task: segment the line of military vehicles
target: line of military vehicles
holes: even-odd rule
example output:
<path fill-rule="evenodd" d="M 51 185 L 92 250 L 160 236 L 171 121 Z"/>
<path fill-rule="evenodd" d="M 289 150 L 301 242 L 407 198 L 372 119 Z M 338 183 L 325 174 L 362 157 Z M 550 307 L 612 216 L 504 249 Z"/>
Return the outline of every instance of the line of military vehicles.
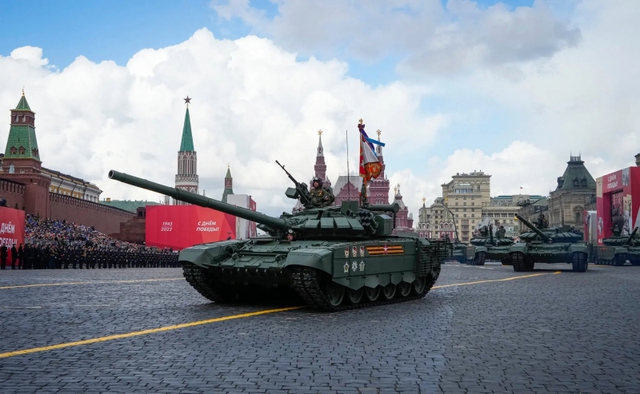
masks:
<path fill-rule="evenodd" d="M 108 177 L 133 186 L 153 191 L 190 204 L 210 208 L 258 223 L 258 227 L 265 235 L 244 239 L 230 240 L 196 245 L 181 250 L 179 258 L 186 281 L 204 297 L 216 303 L 259 302 L 280 299 L 301 301 L 311 307 L 326 311 L 335 311 L 414 300 L 424 297 L 437 282 L 443 261 L 455 259 L 463 263 L 481 265 L 488 259 L 512 265 L 515 271 L 531 271 L 536 263 L 570 263 L 576 272 L 585 272 L 596 254 L 598 262 L 619 265 L 629 261 L 634 265 L 640 265 L 640 246 L 634 232 L 631 237 L 607 240 L 601 250 L 582 242 L 582 235 L 567 230 L 536 227 L 518 215 L 519 220 L 532 230 L 519 235 L 520 243 L 503 236 L 494 238 L 492 230 L 486 236 L 473 238 L 470 245 L 438 239 L 425 239 L 413 234 L 393 234 L 393 215 L 399 208 L 398 204 L 384 205 L 369 204 L 365 199 L 343 202 L 341 206 L 318 206 L 313 203 L 306 184 L 298 182 L 285 170 L 296 186 L 287 189 L 286 196 L 303 204 L 304 210 L 275 217 L 112 170 Z"/>
<path fill-rule="evenodd" d="M 492 225 L 483 226 L 481 233 L 470 240 L 469 245 L 458 242 L 454 243 L 454 252 L 450 259 L 467 265 L 483 265 L 488 260 L 500 261 L 504 265 L 512 265 L 515 272 L 532 271 L 535 263 L 570 263 L 574 272 L 585 272 L 589 264 L 621 266 L 627 264 L 640 265 L 640 239 L 637 235 L 637 226 L 630 235 L 623 235 L 618 232 L 612 236 L 603 240 L 603 245 L 593 245 L 584 241 L 584 235 L 569 228 L 548 228 L 541 220 L 535 225 L 516 213 L 515 217 L 529 229 L 521 233 L 518 242 L 512 237 L 494 237 Z"/>

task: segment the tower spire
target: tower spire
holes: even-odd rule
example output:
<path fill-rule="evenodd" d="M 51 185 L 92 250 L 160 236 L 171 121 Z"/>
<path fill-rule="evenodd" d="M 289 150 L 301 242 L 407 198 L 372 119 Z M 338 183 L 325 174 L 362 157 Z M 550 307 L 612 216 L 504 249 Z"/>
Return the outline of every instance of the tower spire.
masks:
<path fill-rule="evenodd" d="M 176 188 L 185 190 L 197 194 L 198 192 L 199 181 L 197 173 L 197 154 L 194 148 L 189 109 L 191 99 L 188 95 L 184 100 L 186 106 L 185 117 L 184 121 L 180 148 L 178 152 L 178 171 L 175 177 L 175 182 Z M 178 201 L 174 201 L 174 205 L 186 205 L 185 203 Z"/>
<path fill-rule="evenodd" d="M 227 202 L 227 196 L 229 195 L 233 195 L 234 193 L 232 187 L 233 179 L 230 170 L 230 166 L 228 163 L 228 168 L 225 176 L 224 183 L 225 187 L 223 192 L 222 199 L 223 202 Z"/>
<path fill-rule="evenodd" d="M 314 166 L 314 175 L 319 178 L 323 180 L 323 184 L 330 187 L 331 183 L 329 179 L 327 179 L 326 172 L 327 167 L 325 163 L 323 152 L 322 137 L 323 131 L 318 129 L 319 143 L 318 141 L 317 151 L 316 162 Z"/>

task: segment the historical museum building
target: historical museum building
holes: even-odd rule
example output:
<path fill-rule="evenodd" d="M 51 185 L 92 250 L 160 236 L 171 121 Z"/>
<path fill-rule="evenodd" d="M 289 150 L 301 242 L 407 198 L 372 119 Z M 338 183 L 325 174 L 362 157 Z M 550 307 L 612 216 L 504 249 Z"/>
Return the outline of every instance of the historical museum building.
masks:
<path fill-rule="evenodd" d="M 23 209 L 26 213 L 56 220 L 65 220 L 93 227 L 106 234 L 118 234 L 121 223 L 130 219 L 135 215 L 128 211 L 100 204 L 99 198 L 102 191 L 95 185 L 76 177 L 43 167 L 37 142 L 35 122 L 35 113 L 31 109 L 23 92 L 16 108 L 11 110 L 9 131 L 5 151 L 0 166 L 0 192 L 9 207 Z"/>

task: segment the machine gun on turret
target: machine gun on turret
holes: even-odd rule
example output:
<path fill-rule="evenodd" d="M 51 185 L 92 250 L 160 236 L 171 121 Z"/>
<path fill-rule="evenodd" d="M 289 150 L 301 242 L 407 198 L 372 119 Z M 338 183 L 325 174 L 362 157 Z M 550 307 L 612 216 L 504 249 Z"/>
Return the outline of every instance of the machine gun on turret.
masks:
<path fill-rule="evenodd" d="M 287 197 L 294 199 L 299 199 L 305 208 L 309 208 L 313 207 L 310 194 L 306 183 L 301 183 L 296 180 L 285 168 L 277 159 L 276 162 L 282 169 L 287 175 L 291 181 L 295 184 L 295 188 L 288 188 L 285 193 Z"/>

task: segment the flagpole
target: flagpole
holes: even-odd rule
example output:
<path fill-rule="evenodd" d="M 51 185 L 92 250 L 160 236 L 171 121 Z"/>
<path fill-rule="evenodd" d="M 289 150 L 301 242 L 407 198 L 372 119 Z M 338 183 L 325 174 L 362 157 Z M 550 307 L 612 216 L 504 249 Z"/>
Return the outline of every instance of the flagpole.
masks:
<path fill-rule="evenodd" d="M 346 151 L 347 167 L 347 178 L 348 180 L 347 185 L 347 189 L 348 193 L 347 200 L 348 202 L 350 199 L 350 190 L 349 186 L 350 182 L 349 161 L 348 144 L 348 130 L 345 130 Z"/>

